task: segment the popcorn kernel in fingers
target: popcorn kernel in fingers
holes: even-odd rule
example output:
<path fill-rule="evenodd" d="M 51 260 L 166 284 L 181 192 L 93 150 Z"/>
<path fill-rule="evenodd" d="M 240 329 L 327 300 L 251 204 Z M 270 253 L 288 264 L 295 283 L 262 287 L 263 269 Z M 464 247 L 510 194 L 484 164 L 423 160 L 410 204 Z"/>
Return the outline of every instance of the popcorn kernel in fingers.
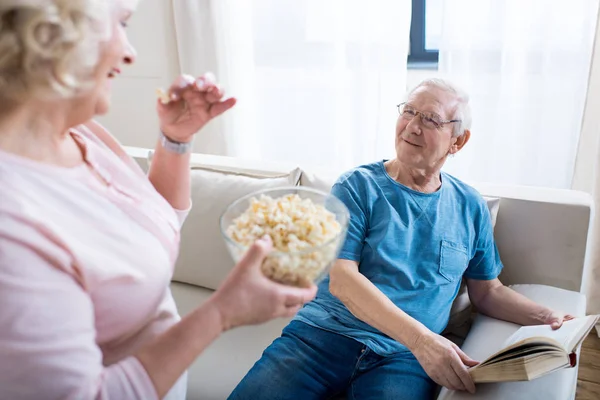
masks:
<path fill-rule="evenodd" d="M 161 88 L 157 88 L 156 90 L 156 94 L 162 104 L 168 104 L 171 100 L 168 94 Z"/>

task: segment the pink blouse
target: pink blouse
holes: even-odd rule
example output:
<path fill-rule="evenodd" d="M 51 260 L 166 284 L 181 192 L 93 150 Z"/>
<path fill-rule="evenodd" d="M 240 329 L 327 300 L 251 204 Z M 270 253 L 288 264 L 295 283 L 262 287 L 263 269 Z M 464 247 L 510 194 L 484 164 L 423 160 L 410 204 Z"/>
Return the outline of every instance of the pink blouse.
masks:
<path fill-rule="evenodd" d="M 179 318 L 169 285 L 178 251 L 180 226 L 188 212 L 174 210 L 154 188 L 139 167 L 110 137 L 101 139 L 84 125 L 70 132 L 84 148 L 87 165 L 74 168 L 63 168 L 40 163 L 0 151 L 0 399 L 157 399 L 157 394 L 144 368 L 132 354 L 142 345 L 176 323 Z M 185 383 L 183 378 L 167 397 L 181 399 L 185 398 Z"/>

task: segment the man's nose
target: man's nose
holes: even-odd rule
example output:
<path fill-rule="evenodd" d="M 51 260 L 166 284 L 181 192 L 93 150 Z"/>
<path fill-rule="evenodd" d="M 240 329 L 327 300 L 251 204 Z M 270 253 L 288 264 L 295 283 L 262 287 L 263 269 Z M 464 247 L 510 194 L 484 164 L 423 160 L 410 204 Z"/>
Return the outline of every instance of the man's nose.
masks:
<path fill-rule="evenodd" d="M 417 113 L 409 122 L 407 125 L 406 129 L 409 133 L 413 133 L 419 136 L 422 132 L 421 119 L 421 114 Z"/>

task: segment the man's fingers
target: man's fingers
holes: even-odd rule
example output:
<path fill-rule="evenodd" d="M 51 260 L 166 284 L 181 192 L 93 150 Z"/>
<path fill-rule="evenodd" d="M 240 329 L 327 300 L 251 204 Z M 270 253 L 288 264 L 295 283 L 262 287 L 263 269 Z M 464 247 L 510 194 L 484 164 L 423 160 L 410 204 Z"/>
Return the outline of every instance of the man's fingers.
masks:
<path fill-rule="evenodd" d="M 456 390 L 447 379 L 443 376 L 436 376 L 435 378 L 431 377 L 437 384 L 448 389 L 452 390 Z"/>
<path fill-rule="evenodd" d="M 562 326 L 563 320 L 562 318 L 556 318 L 551 322 L 551 326 L 553 330 L 557 330 L 558 329 Z"/>
<path fill-rule="evenodd" d="M 570 314 L 567 314 L 561 317 L 560 316 L 556 317 L 551 320 L 550 324 L 553 330 L 557 330 L 558 329 L 562 326 L 564 322 L 572 320 L 576 318 L 576 317 Z"/>
<path fill-rule="evenodd" d="M 464 365 L 471 367 L 473 367 L 479 364 L 479 362 L 474 360 L 461 350 L 458 346 L 454 344 L 454 348 L 457 354 Z"/>
<path fill-rule="evenodd" d="M 454 390 L 467 390 L 463 383 L 456 370 L 458 365 L 462 366 L 462 363 L 457 353 L 454 350 L 450 355 L 449 359 L 445 359 L 445 373 L 446 377 L 454 387 Z"/>
<path fill-rule="evenodd" d="M 471 393 L 475 393 L 475 386 L 472 378 L 463 364 L 460 359 L 456 359 L 452 364 L 452 368 L 460 380 L 464 389 Z"/>
<path fill-rule="evenodd" d="M 446 373 L 446 378 L 450 384 L 450 388 L 453 390 L 462 390 L 462 391 L 466 390 L 461 380 L 457 374 L 454 370 L 454 368 L 450 365 L 447 370 Z"/>

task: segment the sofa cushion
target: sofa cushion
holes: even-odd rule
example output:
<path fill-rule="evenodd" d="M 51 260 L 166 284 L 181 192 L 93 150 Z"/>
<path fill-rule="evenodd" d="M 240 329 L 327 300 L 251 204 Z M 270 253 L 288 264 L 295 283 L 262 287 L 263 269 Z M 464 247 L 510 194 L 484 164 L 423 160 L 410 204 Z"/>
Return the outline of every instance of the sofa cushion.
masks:
<path fill-rule="evenodd" d="M 173 280 L 197 285 L 215 290 L 234 265 L 220 232 L 219 220 L 228 205 L 235 200 L 254 191 L 277 187 L 296 186 L 299 180 L 300 170 L 293 170 L 288 173 L 272 176 L 247 173 L 243 174 L 215 168 L 208 168 L 192 167 L 191 175 L 192 208 L 182 229 L 180 252 L 174 273 Z"/>
<path fill-rule="evenodd" d="M 577 380 L 577 369 L 565 369 L 550 374 L 530 382 L 515 382 L 478 384 L 476 395 L 442 389 L 438 398 L 439 400 L 476 399 L 497 400 L 504 399 L 531 399 L 558 400 L 573 399 Z M 462 348 L 465 353 L 476 360 L 481 361 L 500 349 L 503 342 L 518 329 L 519 325 L 493 319 L 479 314 L 474 322 Z M 585 316 L 586 302 L 585 297 L 580 293 L 543 285 L 528 284 L 510 286 L 516 291 L 545 306 L 578 316 Z"/>
<path fill-rule="evenodd" d="M 262 325 L 239 327 L 225 333 L 209 346 L 192 365 L 189 370 L 187 400 L 211 399 L 225 399 L 260 357 L 262 353 L 271 343 L 274 339 L 280 336 L 283 328 L 289 323 L 290 319 L 276 319 Z M 181 315 L 185 315 L 200 305 L 211 295 L 214 291 L 185 284 L 173 282 L 171 286 L 171 290 Z"/>

